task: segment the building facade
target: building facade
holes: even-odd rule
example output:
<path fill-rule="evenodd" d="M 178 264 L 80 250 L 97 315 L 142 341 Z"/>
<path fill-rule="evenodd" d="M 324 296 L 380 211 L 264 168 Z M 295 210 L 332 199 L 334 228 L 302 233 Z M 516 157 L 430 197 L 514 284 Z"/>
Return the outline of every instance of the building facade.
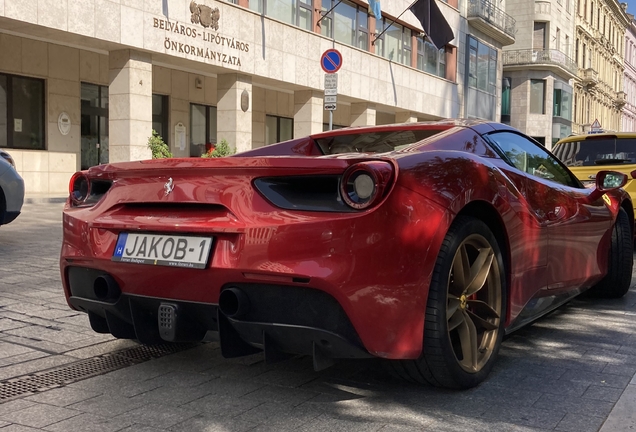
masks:
<path fill-rule="evenodd" d="M 331 119 L 323 104 L 325 74 L 320 65 L 321 53 L 336 48 L 343 57 L 337 80 L 337 106 L 332 118 L 334 127 L 467 117 L 499 120 L 501 88 L 501 47 L 514 41 L 514 20 L 504 13 L 505 2 L 438 0 L 437 5 L 453 30 L 455 38 L 439 50 L 423 36 L 419 20 L 408 9 L 411 1 L 382 2 L 382 19 L 377 20 L 363 0 L 240 0 L 233 2 L 209 0 L 78 0 L 71 2 L 41 0 L 33 4 L 17 0 L 0 0 L 0 146 L 10 151 L 25 181 L 27 193 L 65 193 L 70 176 L 77 170 L 103 163 L 150 158 L 147 142 L 153 128 L 165 139 L 175 157 L 198 157 L 221 139 L 240 151 L 326 130 Z"/>
<path fill-rule="evenodd" d="M 502 111 L 501 121 L 515 127 L 549 147 L 559 139 L 568 136 L 572 131 L 573 82 L 577 76 L 577 67 L 573 59 L 575 34 L 575 6 L 572 0 L 550 0 L 544 1 L 508 0 L 507 9 L 516 20 L 518 29 L 515 43 L 504 48 L 503 56 Z"/>
<path fill-rule="evenodd" d="M 625 33 L 624 69 L 623 90 L 625 101 L 622 112 L 622 119 L 620 131 L 627 132 L 636 132 L 636 21 L 633 15 L 629 14 L 630 24 Z"/>
<path fill-rule="evenodd" d="M 621 131 L 622 110 L 626 102 L 623 86 L 625 45 L 625 33 L 631 22 L 626 11 L 627 3 L 621 4 L 615 0 L 577 0 L 575 58 L 579 70 L 578 78 L 575 82 L 573 133 L 585 133 L 590 131 L 593 125 L 607 131 Z"/>

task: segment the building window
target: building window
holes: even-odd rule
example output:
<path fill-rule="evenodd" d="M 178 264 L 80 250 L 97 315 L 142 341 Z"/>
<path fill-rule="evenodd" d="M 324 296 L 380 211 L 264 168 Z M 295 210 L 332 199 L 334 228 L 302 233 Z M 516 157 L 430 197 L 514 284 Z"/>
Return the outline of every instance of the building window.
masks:
<path fill-rule="evenodd" d="M 581 64 L 579 62 L 579 49 L 580 41 L 577 37 L 576 41 L 575 50 L 575 61 L 577 64 L 577 65 Z"/>
<path fill-rule="evenodd" d="M 467 95 L 466 116 L 470 118 L 478 118 L 491 120 L 495 120 L 496 94 L 497 88 L 496 84 L 498 51 L 469 35 L 468 40 L 467 65 L 467 77 L 468 84 Z"/>
<path fill-rule="evenodd" d="M 265 134 L 265 144 L 267 145 L 289 140 L 293 138 L 293 119 L 290 118 L 266 115 Z"/>
<path fill-rule="evenodd" d="M 321 22 L 321 34 L 334 39 L 339 42 L 357 47 L 361 49 L 368 50 L 369 35 L 368 24 L 368 16 L 367 9 L 346 1 L 341 1 Z M 322 1 L 322 8 L 323 12 L 330 10 L 338 1 Z"/>
<path fill-rule="evenodd" d="M 562 118 L 569 121 L 572 121 L 572 112 L 573 92 L 572 87 L 562 82 L 556 81 L 554 84 L 553 101 L 554 105 L 553 110 L 553 116 Z"/>
<path fill-rule="evenodd" d="M 537 114 L 545 114 L 545 80 L 536 80 L 532 79 L 530 85 L 531 85 L 530 100 L 530 113 Z"/>
<path fill-rule="evenodd" d="M 444 78 L 446 74 L 446 53 L 444 48 L 438 50 L 433 44 L 421 37 L 417 37 L 417 63 L 416 67 L 419 69 Z"/>
<path fill-rule="evenodd" d="M 109 144 L 108 140 L 109 132 L 109 87 L 86 83 L 81 83 L 81 139 L 80 164 L 82 171 L 93 166 L 109 162 Z"/>
<path fill-rule="evenodd" d="M 217 141 L 217 107 L 195 104 L 191 104 L 190 117 L 190 156 L 195 157 L 199 157 L 210 149 Z"/>
<path fill-rule="evenodd" d="M 309 30 L 313 30 L 312 13 L 312 3 L 307 3 L 302 0 L 249 0 L 249 8 L 271 18 Z"/>
<path fill-rule="evenodd" d="M 166 95 L 152 94 L 152 127 L 162 138 L 165 143 L 169 145 L 169 140 L 170 136 L 168 123 L 169 119 L 169 112 L 168 105 L 169 97 Z"/>
<path fill-rule="evenodd" d="M 533 50 L 546 50 L 546 22 L 534 22 L 533 45 Z"/>
<path fill-rule="evenodd" d="M 376 23 L 378 33 L 386 28 L 385 32 L 381 37 L 375 41 L 376 50 L 376 54 L 384 57 L 394 62 L 411 66 L 411 30 L 395 23 L 391 23 L 384 19 L 384 23 Z"/>
<path fill-rule="evenodd" d="M 4 74 L 0 74 L 0 148 L 32 149 L 45 150 L 44 133 L 44 80 Z"/>
<path fill-rule="evenodd" d="M 511 112 L 511 77 L 504 77 L 502 81 L 502 87 L 501 110 L 501 119 L 502 123 L 509 124 L 511 120 L 510 116 Z"/>

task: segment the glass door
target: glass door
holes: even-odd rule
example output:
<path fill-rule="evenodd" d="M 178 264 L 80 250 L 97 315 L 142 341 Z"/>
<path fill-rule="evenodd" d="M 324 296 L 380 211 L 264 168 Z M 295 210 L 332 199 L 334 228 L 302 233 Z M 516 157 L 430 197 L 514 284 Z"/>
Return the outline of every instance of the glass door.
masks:
<path fill-rule="evenodd" d="M 109 159 L 108 130 L 108 87 L 95 85 L 82 82 L 81 87 L 81 169 L 84 170 L 99 164 L 108 163 Z"/>

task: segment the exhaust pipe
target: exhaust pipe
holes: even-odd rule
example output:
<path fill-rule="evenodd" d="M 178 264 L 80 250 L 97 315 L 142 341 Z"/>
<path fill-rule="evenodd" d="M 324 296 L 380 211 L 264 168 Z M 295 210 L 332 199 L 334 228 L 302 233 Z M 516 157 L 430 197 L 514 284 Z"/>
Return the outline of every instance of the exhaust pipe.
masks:
<path fill-rule="evenodd" d="M 230 318 L 239 318 L 245 315 L 249 310 L 250 304 L 249 299 L 243 291 L 235 287 L 231 287 L 223 290 L 220 295 L 219 300 L 219 307 L 221 312 L 226 316 Z"/>
<path fill-rule="evenodd" d="M 115 300 L 119 298 L 121 292 L 115 280 L 109 275 L 104 274 L 97 277 L 94 282 L 93 287 L 94 293 L 96 298 L 101 301 L 110 300 Z"/>

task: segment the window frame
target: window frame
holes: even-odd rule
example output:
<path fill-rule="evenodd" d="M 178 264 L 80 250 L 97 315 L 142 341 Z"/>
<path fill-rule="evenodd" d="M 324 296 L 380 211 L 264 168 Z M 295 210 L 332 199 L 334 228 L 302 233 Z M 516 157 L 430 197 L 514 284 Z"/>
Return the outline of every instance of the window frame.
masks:
<path fill-rule="evenodd" d="M 546 99 L 547 83 L 545 79 L 530 79 L 530 97 L 529 104 L 528 109 L 529 107 L 529 113 L 532 114 L 545 115 L 546 111 Z M 541 103 L 541 112 L 537 112 L 533 110 L 534 105 L 533 102 L 533 84 L 541 83 L 543 89 Z"/>
<path fill-rule="evenodd" d="M 0 76 L 6 77 L 6 114 L 7 116 L 6 147 L 0 146 L 0 148 L 18 150 L 47 150 L 47 134 L 46 126 L 47 120 L 46 116 L 47 94 L 46 80 L 40 78 L 36 78 L 28 76 L 0 72 Z M 42 88 L 40 112 L 41 124 L 41 135 L 42 137 L 40 145 L 36 148 L 32 147 L 15 147 L 14 138 L 15 119 L 13 106 L 14 102 L 13 81 L 14 78 L 38 82 L 40 83 Z"/>
<path fill-rule="evenodd" d="M 378 28 L 376 23 L 376 32 L 384 32 L 380 37 L 375 40 L 375 54 L 376 54 L 394 63 L 408 66 L 412 66 L 411 61 L 413 47 L 411 42 L 413 30 L 407 26 L 394 22 L 390 22 L 388 29 L 386 26 L 387 22 L 387 18 L 384 16 L 381 22 L 382 26 Z M 389 59 L 385 54 L 386 43 L 385 38 L 389 30 L 393 26 L 401 28 L 401 35 L 399 44 L 400 46 L 400 51 L 397 59 Z M 404 60 L 400 60 L 400 55 L 404 55 Z"/>
<path fill-rule="evenodd" d="M 580 189 L 586 189 L 583 185 L 564 163 L 550 152 L 542 145 L 535 140 L 519 132 L 507 130 L 499 130 L 483 135 L 483 137 L 490 146 L 507 164 L 528 176 L 546 181 L 573 188 Z M 493 138 L 497 136 L 513 135 L 522 139 L 529 144 L 530 148 L 534 149 L 536 153 L 542 153 L 548 160 L 552 162 L 552 166 L 556 166 L 562 171 L 561 174 L 564 178 L 560 181 L 555 178 L 551 179 L 541 175 L 534 174 L 520 168 L 512 161 L 501 147 L 498 140 Z M 527 155 L 530 152 L 523 150 Z"/>
<path fill-rule="evenodd" d="M 249 0 L 248 5 L 248 9 L 259 13 L 270 18 L 301 28 L 312 31 L 314 23 L 313 20 L 313 5 L 311 0 L 307 2 L 304 0 L 285 0 L 291 3 L 293 19 L 293 23 L 281 19 L 277 17 L 271 16 L 268 12 L 268 1 L 270 0 Z M 299 26 L 301 14 L 301 9 L 304 9 L 309 16 L 309 28 Z M 252 7 L 252 1 L 256 4 L 256 7 Z"/>
<path fill-rule="evenodd" d="M 216 106 L 197 103 L 192 103 L 191 101 L 190 106 L 189 116 L 190 130 L 190 138 L 189 142 L 190 150 L 189 148 L 190 157 L 198 157 L 195 155 L 193 155 L 193 139 L 192 135 L 193 127 L 193 119 L 192 110 L 194 106 L 205 107 L 205 141 L 202 145 L 207 146 L 208 143 L 212 144 L 216 144 L 218 142 L 217 137 L 218 129 L 214 134 L 213 138 L 211 134 L 211 128 L 210 115 L 212 109 L 216 110 L 218 108 Z M 208 151 L 207 147 L 204 151 Z"/>
<path fill-rule="evenodd" d="M 446 48 L 445 46 L 439 49 L 432 43 L 426 40 L 426 38 L 421 36 L 416 36 L 416 63 L 414 67 L 419 70 L 442 78 L 446 78 Z M 428 71 L 426 67 L 429 64 L 428 59 L 428 53 L 431 48 L 437 51 L 437 54 L 435 64 L 435 72 Z M 420 58 L 422 62 L 422 67 L 420 67 Z"/>
<path fill-rule="evenodd" d="M 270 145 L 279 143 L 288 140 L 281 140 L 281 120 L 291 120 L 291 126 L 292 136 L 288 139 L 293 139 L 294 122 L 294 118 L 269 114 L 266 114 L 265 125 L 267 125 L 267 117 L 274 118 L 276 119 L 276 142 L 270 143 L 266 142 L 268 137 L 266 132 L 265 135 L 265 145 Z"/>
<path fill-rule="evenodd" d="M 161 100 L 162 113 L 156 115 L 153 108 L 152 115 L 152 123 L 160 123 L 166 129 L 165 133 L 159 133 L 163 140 L 169 147 L 170 143 L 170 136 L 169 113 L 169 95 L 153 93 L 151 98 L 160 97 Z M 153 106 L 154 109 L 154 103 Z M 154 125 L 153 128 L 154 131 Z"/>
<path fill-rule="evenodd" d="M 323 13 L 331 9 L 328 15 L 322 15 L 324 21 L 329 20 L 328 30 L 327 32 L 323 32 L 324 27 L 321 26 L 321 34 L 326 37 L 336 40 L 338 42 L 367 51 L 369 50 L 369 15 L 366 8 L 364 8 L 357 4 L 347 0 L 344 0 L 340 3 L 355 9 L 355 22 L 352 27 L 352 40 L 348 43 L 338 39 L 335 39 L 335 15 L 339 5 L 334 8 L 334 3 L 337 3 L 337 0 L 332 0 L 327 3 L 322 3 L 321 7 Z M 359 47 L 360 34 L 364 35 L 365 47 Z M 361 15 L 366 16 L 366 25 L 362 24 L 360 19 Z"/>
<path fill-rule="evenodd" d="M 109 134 L 109 117 L 110 91 L 109 86 L 84 81 L 80 81 L 80 163 L 81 169 L 88 169 L 91 165 L 83 165 L 82 153 L 84 152 L 82 145 L 82 139 L 85 135 L 84 126 L 84 116 L 95 116 L 96 120 L 97 152 L 97 164 L 108 163 L 108 161 L 102 162 L 104 149 L 109 152 L 110 148 L 108 140 Z M 99 102 L 99 106 L 82 106 L 82 101 L 84 101 L 84 89 L 92 88 L 97 91 L 97 99 Z M 101 118 L 106 120 L 104 126 L 106 132 L 102 132 L 102 127 Z M 101 106 L 104 100 L 108 100 L 108 106 Z M 102 142 L 102 137 L 106 137 L 106 142 Z"/>
<path fill-rule="evenodd" d="M 468 118 L 480 118 L 495 121 L 497 114 L 497 108 L 496 104 L 498 96 L 498 87 L 497 78 L 499 58 L 499 50 L 472 35 L 467 35 L 467 40 L 466 61 L 465 65 L 466 101 L 465 116 Z M 476 101 L 484 96 L 490 99 L 479 106 Z M 487 113 L 484 107 L 490 109 Z M 484 62 L 488 63 L 484 69 Z"/>

